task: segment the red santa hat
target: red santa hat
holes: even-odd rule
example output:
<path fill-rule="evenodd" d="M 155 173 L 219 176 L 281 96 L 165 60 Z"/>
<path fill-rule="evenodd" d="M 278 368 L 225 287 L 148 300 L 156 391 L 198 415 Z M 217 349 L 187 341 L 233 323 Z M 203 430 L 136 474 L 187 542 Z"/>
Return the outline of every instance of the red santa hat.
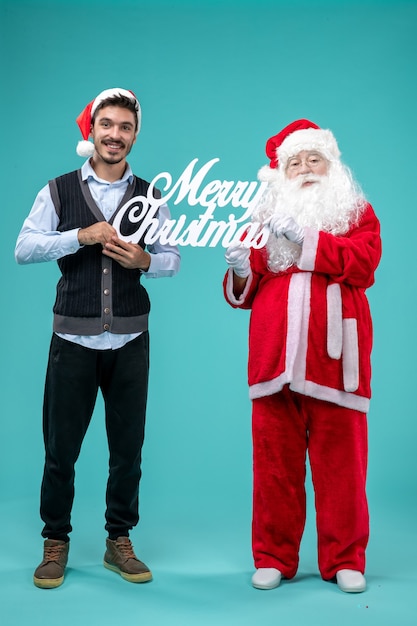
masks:
<path fill-rule="evenodd" d="M 138 124 L 136 135 L 139 133 L 141 124 L 141 109 L 140 104 L 135 95 L 132 91 L 119 88 L 111 88 L 103 91 L 92 101 L 91 101 L 77 117 L 76 122 L 80 128 L 83 140 L 78 142 L 76 151 L 79 156 L 86 157 L 92 156 L 94 152 L 94 144 L 88 140 L 91 129 L 91 122 L 93 115 L 100 103 L 107 99 L 116 96 L 124 96 L 130 99 L 134 102 L 137 114 Z"/>
<path fill-rule="evenodd" d="M 270 161 L 270 166 L 264 166 L 260 171 L 260 180 L 269 180 L 272 174 L 271 170 L 275 170 L 279 168 L 285 168 L 289 158 L 303 150 L 315 150 L 321 154 L 331 162 L 340 158 L 340 152 L 335 138 L 330 130 L 322 129 L 314 123 L 306 119 L 301 119 L 293 122 L 287 126 L 277 134 L 269 138 L 266 144 L 266 153 Z"/>

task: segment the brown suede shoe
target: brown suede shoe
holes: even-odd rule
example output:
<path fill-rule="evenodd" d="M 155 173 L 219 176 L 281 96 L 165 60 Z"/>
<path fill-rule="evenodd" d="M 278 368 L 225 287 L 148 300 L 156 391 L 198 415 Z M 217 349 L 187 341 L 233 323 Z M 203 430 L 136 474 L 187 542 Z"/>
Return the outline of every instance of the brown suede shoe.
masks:
<path fill-rule="evenodd" d="M 48 539 L 44 541 L 44 556 L 42 561 L 35 571 L 34 576 L 34 585 L 44 589 L 55 588 L 61 585 L 64 580 L 64 571 L 68 560 L 69 542 L 65 542 L 60 540 L 52 540 Z"/>
<path fill-rule="evenodd" d="M 120 536 L 115 540 L 106 539 L 106 545 L 107 549 L 104 558 L 104 566 L 110 570 L 118 573 L 126 580 L 130 582 L 139 583 L 147 582 L 152 580 L 152 574 L 148 567 L 136 557 L 129 537 Z"/>

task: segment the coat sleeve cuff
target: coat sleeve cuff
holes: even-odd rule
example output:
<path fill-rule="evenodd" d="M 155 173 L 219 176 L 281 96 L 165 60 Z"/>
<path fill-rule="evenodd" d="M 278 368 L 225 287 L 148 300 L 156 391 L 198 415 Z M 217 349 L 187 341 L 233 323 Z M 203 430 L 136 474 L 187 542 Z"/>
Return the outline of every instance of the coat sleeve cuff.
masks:
<path fill-rule="evenodd" d="M 225 289 L 226 297 L 230 304 L 237 307 L 241 306 L 244 304 L 252 282 L 252 272 L 248 277 L 244 290 L 238 299 L 234 294 L 233 289 L 233 271 L 230 267 L 227 274 Z"/>

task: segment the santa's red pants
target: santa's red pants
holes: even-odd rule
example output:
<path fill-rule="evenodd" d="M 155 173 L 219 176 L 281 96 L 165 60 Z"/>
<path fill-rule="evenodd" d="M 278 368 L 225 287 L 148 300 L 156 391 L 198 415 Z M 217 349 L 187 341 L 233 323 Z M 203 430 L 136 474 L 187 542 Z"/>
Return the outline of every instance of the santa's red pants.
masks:
<path fill-rule="evenodd" d="M 369 518 L 365 488 L 367 463 L 367 427 L 366 414 L 295 393 L 285 387 L 279 394 L 253 400 L 254 493 L 253 498 L 253 551 L 255 567 L 275 567 L 287 578 L 293 577 L 298 569 L 299 549 L 305 524 L 306 510 L 305 480 L 306 474 L 306 454 L 308 450 L 315 496 L 319 570 L 325 580 L 331 580 L 338 570 L 346 568 L 365 572 L 365 551 L 369 534 Z"/>

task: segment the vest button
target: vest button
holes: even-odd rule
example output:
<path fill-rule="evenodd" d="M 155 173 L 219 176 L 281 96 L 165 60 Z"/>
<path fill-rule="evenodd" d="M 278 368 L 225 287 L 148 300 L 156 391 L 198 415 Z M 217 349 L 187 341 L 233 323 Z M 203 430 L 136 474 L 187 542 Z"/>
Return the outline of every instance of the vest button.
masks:
<path fill-rule="evenodd" d="M 110 327 L 109 324 L 104 324 L 103 329 L 106 331 L 108 331 Z"/>
<path fill-rule="evenodd" d="M 108 274 L 109 272 L 109 268 L 104 268 L 103 271 L 104 274 Z"/>
<path fill-rule="evenodd" d="M 105 290 L 104 288 L 104 295 L 108 296 L 110 294 L 110 290 L 106 288 Z"/>
<path fill-rule="evenodd" d="M 106 314 L 109 314 L 110 312 L 110 308 L 106 307 L 104 310 L 105 315 Z"/>

